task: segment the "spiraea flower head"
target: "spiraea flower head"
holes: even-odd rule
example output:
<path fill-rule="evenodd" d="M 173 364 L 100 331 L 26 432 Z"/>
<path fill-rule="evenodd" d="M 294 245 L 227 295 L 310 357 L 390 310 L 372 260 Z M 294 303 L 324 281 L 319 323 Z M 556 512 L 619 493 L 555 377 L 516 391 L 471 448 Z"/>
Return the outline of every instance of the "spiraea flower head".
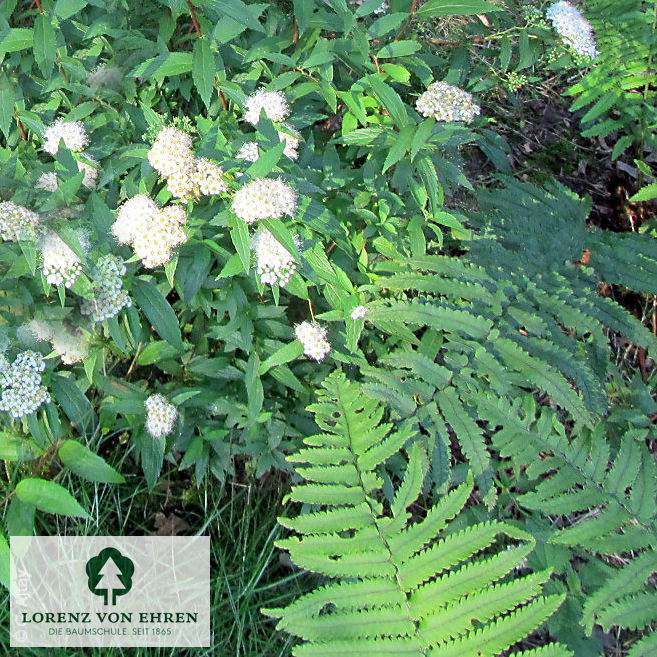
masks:
<path fill-rule="evenodd" d="M 565 44 L 572 48 L 576 53 L 586 58 L 595 59 L 599 54 L 591 24 L 574 5 L 564 0 L 560 0 L 549 7 L 546 13 L 546 18 L 552 21 L 554 28 L 562 38 Z"/>
<path fill-rule="evenodd" d="M 149 163 L 162 177 L 167 178 L 183 170 L 191 171 L 193 167 L 194 156 L 192 146 L 192 137 L 178 128 L 172 126 L 168 126 L 161 129 L 148 152 L 147 158 Z"/>
<path fill-rule="evenodd" d="M 195 191 L 201 196 L 224 194 L 228 191 L 228 186 L 223 169 L 218 164 L 207 158 L 202 157 L 195 160 L 195 165 L 192 177 L 193 179 Z"/>
<path fill-rule="evenodd" d="M 144 194 L 139 194 L 124 202 L 119 209 L 116 220 L 112 226 L 111 231 L 116 238 L 119 244 L 129 244 L 139 234 L 143 233 L 146 226 L 152 221 L 153 217 L 158 212 L 158 206 L 150 197 Z"/>
<path fill-rule="evenodd" d="M 171 259 L 173 249 L 185 242 L 187 238 L 184 228 L 187 217 L 185 209 L 178 205 L 170 205 L 158 210 L 153 217 L 150 223 L 145 227 L 144 231 L 135 237 L 132 244 L 135 254 L 141 259 L 144 266 L 148 268 L 153 268 L 166 263 Z"/>
<path fill-rule="evenodd" d="M 35 412 L 42 404 L 50 402 L 50 396 L 47 390 L 42 384 L 42 378 L 41 374 L 45 368 L 45 362 L 42 355 L 36 352 L 28 350 L 18 354 L 11 365 L 4 356 L 0 365 L 0 387 L 2 391 L 0 395 L 0 410 L 8 412 L 15 418 L 21 418 Z"/>
<path fill-rule="evenodd" d="M 268 229 L 260 228 L 256 232 L 252 240 L 252 248 L 255 254 L 257 272 L 263 284 L 278 285 L 283 286 L 287 284 L 298 267 L 292 254 L 282 245 L 276 239 Z"/>
<path fill-rule="evenodd" d="M 285 142 L 284 155 L 290 159 L 295 160 L 298 158 L 298 150 L 300 142 L 300 137 L 287 126 L 285 125 L 287 132 L 282 131 L 278 131 L 278 136 L 280 140 Z"/>
<path fill-rule="evenodd" d="M 17 204 L 11 201 L 0 202 L 0 237 L 5 241 L 34 240 L 39 232 L 41 228 L 39 215 L 25 207 Z"/>
<path fill-rule="evenodd" d="M 258 124 L 263 109 L 267 118 L 274 122 L 284 121 L 290 114 L 290 109 L 284 94 L 279 91 L 266 91 L 262 88 L 247 98 L 245 106 L 244 120 L 254 125 Z"/>
<path fill-rule="evenodd" d="M 80 309 L 81 314 L 91 316 L 92 321 L 98 323 L 118 316 L 122 309 L 131 306 L 131 301 L 129 295 L 123 288 L 123 278 L 126 273 L 126 266 L 120 257 L 110 254 L 100 258 L 96 264 L 96 273 L 94 277 L 94 299 L 83 299 Z"/>
<path fill-rule="evenodd" d="M 52 335 L 49 339 L 53 349 L 60 357 L 63 364 L 68 365 L 74 364 L 80 362 L 89 355 L 89 341 L 88 337 L 78 332 L 70 330 L 63 325 L 55 327 Z"/>
<path fill-rule="evenodd" d="M 48 231 L 41 240 L 40 247 L 43 264 L 43 272 L 48 283 L 56 286 L 63 285 L 68 288 L 72 286 L 82 270 L 82 263 L 78 255 L 53 231 Z M 79 236 L 79 241 L 84 249 L 88 249 L 88 244 L 83 236 Z"/>
<path fill-rule="evenodd" d="M 270 218 L 275 219 L 281 218 L 285 215 L 293 216 L 297 206 L 297 197 L 295 191 L 288 185 L 280 179 L 257 179 L 239 189 L 234 196 L 232 206 L 233 212 L 248 225 L 258 220 Z"/>
<path fill-rule="evenodd" d="M 253 162 L 257 161 L 259 157 L 259 150 L 257 142 L 245 142 L 241 147 L 237 154 L 236 153 L 236 158 L 241 159 L 248 161 Z"/>
<path fill-rule="evenodd" d="M 103 63 L 96 66 L 92 71 L 87 74 L 86 81 L 89 86 L 94 87 L 103 87 L 114 88 L 120 85 L 122 75 L 120 68 L 109 66 Z"/>
<path fill-rule="evenodd" d="M 315 322 L 308 322 L 307 321 L 298 325 L 295 329 L 295 333 L 296 337 L 303 346 L 304 354 L 310 358 L 321 362 L 331 350 L 331 346 L 327 339 L 327 333 L 326 329 Z"/>
<path fill-rule="evenodd" d="M 53 335 L 54 329 L 51 323 L 44 320 L 34 319 L 27 323 L 26 327 L 27 331 L 32 337 L 38 341 L 49 341 Z"/>
<path fill-rule="evenodd" d="M 145 402 L 146 412 L 147 410 L 146 428 L 149 434 L 154 438 L 160 438 L 170 434 L 173 430 L 175 422 L 178 416 L 178 409 L 172 404 L 162 395 L 158 394 L 153 394 Z"/>
<path fill-rule="evenodd" d="M 89 143 L 89 138 L 86 130 L 81 121 L 66 121 L 60 119 L 45 129 L 44 134 L 44 139 L 43 150 L 54 156 L 58 152 L 60 141 L 63 141 L 66 147 L 74 153 L 83 151 Z"/>
<path fill-rule="evenodd" d="M 355 320 L 359 320 L 364 319 L 369 312 L 369 307 L 362 305 L 354 307 L 350 314 L 351 319 Z"/>
<path fill-rule="evenodd" d="M 443 81 L 438 81 L 431 84 L 428 88 L 418 99 L 416 105 L 417 110 L 423 117 L 432 117 L 438 121 L 453 122 L 461 121 L 465 123 L 471 123 L 474 118 L 480 114 L 480 107 L 473 102 L 473 98 L 471 94 Z"/>
<path fill-rule="evenodd" d="M 58 187 L 58 178 L 56 172 L 43 172 L 39 178 L 36 183 L 36 188 L 44 190 L 51 193 L 56 191 Z"/>

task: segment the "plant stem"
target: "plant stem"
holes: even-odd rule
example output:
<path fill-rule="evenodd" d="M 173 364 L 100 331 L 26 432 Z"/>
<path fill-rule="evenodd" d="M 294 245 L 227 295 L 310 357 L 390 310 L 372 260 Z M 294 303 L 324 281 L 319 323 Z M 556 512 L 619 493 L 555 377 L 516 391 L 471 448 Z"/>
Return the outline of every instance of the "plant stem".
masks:
<path fill-rule="evenodd" d="M 202 37 L 202 32 L 199 24 L 197 18 L 195 9 L 191 1 L 188 0 L 187 4 L 189 9 L 191 20 L 195 31 L 198 37 Z"/>

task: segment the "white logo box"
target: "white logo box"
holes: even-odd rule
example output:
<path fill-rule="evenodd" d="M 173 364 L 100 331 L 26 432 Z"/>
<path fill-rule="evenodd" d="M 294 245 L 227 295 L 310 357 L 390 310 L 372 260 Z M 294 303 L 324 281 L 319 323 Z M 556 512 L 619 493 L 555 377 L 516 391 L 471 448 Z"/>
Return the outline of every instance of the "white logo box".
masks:
<path fill-rule="evenodd" d="M 11 537 L 10 604 L 10 643 L 12 647 L 210 647 L 210 537 L 82 537 L 36 536 L 32 537 Z"/>

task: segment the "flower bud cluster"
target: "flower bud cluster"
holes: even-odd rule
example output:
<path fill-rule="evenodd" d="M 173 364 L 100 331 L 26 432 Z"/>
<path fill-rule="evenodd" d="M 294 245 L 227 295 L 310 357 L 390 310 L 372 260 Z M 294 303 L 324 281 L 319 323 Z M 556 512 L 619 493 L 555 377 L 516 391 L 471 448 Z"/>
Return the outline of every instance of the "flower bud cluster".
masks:
<path fill-rule="evenodd" d="M 120 208 L 115 221 L 111 229 L 118 242 L 122 244 L 131 244 L 135 253 L 142 261 L 145 267 L 153 268 L 168 262 L 171 258 L 173 249 L 179 246 L 188 239 L 184 229 L 187 219 L 187 212 L 181 205 L 172 205 L 160 209 L 155 202 L 146 195 L 138 195 L 126 201 Z"/>
<path fill-rule="evenodd" d="M 186 202 L 201 196 L 215 195 L 227 192 L 228 188 L 223 169 L 209 158 L 195 158 L 192 139 L 186 132 L 172 126 L 161 129 L 148 153 L 148 161 L 161 177 L 167 180 L 167 187 L 173 196 Z"/>
<path fill-rule="evenodd" d="M 38 214 L 23 206 L 17 204 L 11 201 L 0 202 L 0 237 L 5 241 L 34 240 L 41 229 L 40 218 Z"/>
<path fill-rule="evenodd" d="M 574 5 L 564 0 L 560 0 L 549 7 L 546 13 L 546 18 L 552 21 L 554 27 L 565 43 L 581 56 L 594 60 L 599 55 L 591 24 Z"/>
<path fill-rule="evenodd" d="M 319 362 L 330 352 L 331 346 L 326 337 L 327 333 L 326 329 L 314 322 L 304 322 L 295 327 L 295 332 L 296 338 L 303 344 L 304 354 L 310 358 L 312 358 Z"/>
<path fill-rule="evenodd" d="M 252 240 L 252 248 L 255 254 L 257 272 L 263 284 L 278 285 L 283 286 L 287 284 L 298 267 L 292 254 L 282 245 L 276 239 L 268 229 L 260 228 L 256 232 Z"/>
<path fill-rule="evenodd" d="M 242 187 L 235 193 L 232 204 L 232 211 L 247 224 L 251 224 L 261 219 L 279 219 L 286 215 L 292 216 L 297 209 L 297 196 L 294 190 L 280 179 L 265 179 L 261 178 L 253 181 Z"/>
<path fill-rule="evenodd" d="M 82 263 L 78 255 L 53 231 L 48 231 L 41 240 L 40 247 L 44 274 L 48 283 L 56 286 L 63 285 L 67 288 L 72 286 L 82 270 Z M 85 236 L 79 236 L 79 240 L 83 249 L 87 250 L 89 246 Z"/>
<path fill-rule="evenodd" d="M 44 403 L 50 402 L 50 396 L 47 390 L 42 384 L 41 372 L 45 370 L 45 362 L 42 355 L 36 352 L 27 350 L 18 354 L 11 365 L 3 355 L 0 365 L 0 386 L 2 390 L 0 397 L 0 410 L 8 412 L 15 418 L 21 418 L 34 412 Z"/>
<path fill-rule="evenodd" d="M 359 305 L 352 310 L 350 314 L 351 319 L 355 320 L 359 320 L 364 319 L 369 312 L 369 308 L 367 306 Z"/>
<path fill-rule="evenodd" d="M 170 434 L 173 430 L 175 422 L 178 416 L 177 408 L 172 404 L 162 395 L 158 394 L 153 394 L 145 402 L 146 412 L 147 410 L 146 428 L 149 434 L 154 438 L 160 438 Z"/>
<path fill-rule="evenodd" d="M 95 278 L 94 299 L 83 299 L 80 310 L 81 314 L 91 316 L 92 321 L 98 323 L 116 317 L 122 309 L 131 306 L 131 301 L 127 292 L 123 288 L 123 277 L 126 272 L 125 264 L 120 257 L 110 254 L 100 258 L 96 264 L 97 274 Z"/>
<path fill-rule="evenodd" d="M 467 124 L 480 114 L 480 107 L 473 102 L 473 98 L 471 94 L 443 81 L 438 81 L 431 84 L 428 88 L 418 99 L 416 105 L 417 110 L 423 117 L 432 117 L 438 121 L 453 122 L 461 121 Z"/>

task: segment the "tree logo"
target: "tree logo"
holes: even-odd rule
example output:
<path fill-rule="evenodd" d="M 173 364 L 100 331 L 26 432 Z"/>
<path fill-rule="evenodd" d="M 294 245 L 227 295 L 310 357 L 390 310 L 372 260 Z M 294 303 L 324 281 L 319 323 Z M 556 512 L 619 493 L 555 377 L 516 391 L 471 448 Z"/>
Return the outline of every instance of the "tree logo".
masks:
<path fill-rule="evenodd" d="M 115 605 L 117 596 L 126 595 L 132 589 L 132 578 L 134 571 L 134 562 L 115 548 L 109 547 L 100 551 L 98 555 L 89 559 L 86 564 L 86 573 L 88 577 L 88 588 L 94 595 L 103 596 L 105 606 L 109 604 Z"/>

